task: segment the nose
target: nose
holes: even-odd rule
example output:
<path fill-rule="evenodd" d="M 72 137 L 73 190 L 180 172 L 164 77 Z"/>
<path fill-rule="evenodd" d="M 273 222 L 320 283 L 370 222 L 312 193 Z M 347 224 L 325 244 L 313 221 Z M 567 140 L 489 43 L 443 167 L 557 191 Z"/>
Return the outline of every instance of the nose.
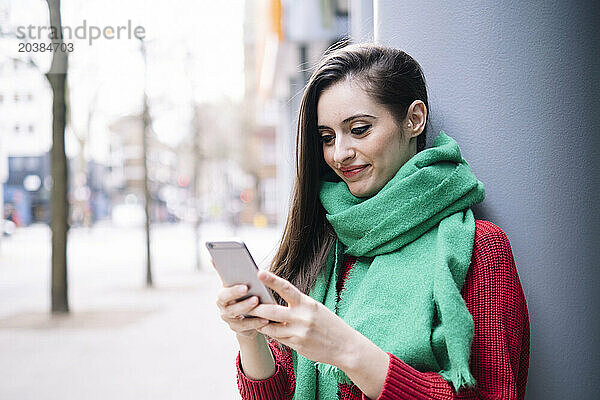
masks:
<path fill-rule="evenodd" d="M 335 145 L 333 157 L 333 161 L 337 164 L 344 164 L 345 161 L 354 157 L 355 155 L 355 151 L 352 145 L 348 139 L 343 135 L 337 135 L 335 142 Z"/>

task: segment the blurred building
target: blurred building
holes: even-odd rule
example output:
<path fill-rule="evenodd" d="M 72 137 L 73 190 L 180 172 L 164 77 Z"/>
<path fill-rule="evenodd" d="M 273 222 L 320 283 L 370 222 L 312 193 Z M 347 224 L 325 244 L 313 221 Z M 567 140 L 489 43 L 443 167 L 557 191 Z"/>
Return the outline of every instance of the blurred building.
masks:
<path fill-rule="evenodd" d="M 113 201 L 122 201 L 122 197 L 131 191 L 143 199 L 144 181 L 143 150 L 142 143 L 142 132 L 143 126 L 141 117 L 139 116 L 126 116 L 119 119 L 112 123 L 109 127 L 110 132 L 109 147 L 109 159 L 108 166 L 109 172 L 106 183 Z"/>
<path fill-rule="evenodd" d="M 0 225 L 4 217 L 4 186 L 8 178 L 8 158 L 4 136 L 6 135 L 5 128 L 0 121 Z M 7 5 L 0 7 L 0 26 L 6 26 L 9 19 L 9 10 Z M 3 101 L 6 94 L 0 88 L 0 116 L 1 114 Z M 0 70 L 2 66 L 7 60 L 0 60 Z M 0 71 L 0 79 L 4 80 L 1 70 Z"/>
<path fill-rule="evenodd" d="M 4 58 L 0 63 L 0 185 L 0 199 L 4 201 L 0 206 L 5 218 L 13 220 L 19 227 L 37 222 L 50 223 L 50 192 L 52 186 L 50 152 L 52 141 L 52 93 L 46 78 L 37 67 L 25 61 Z M 81 156 L 69 160 L 69 185 L 70 223 L 76 225 L 85 223 L 89 224 L 97 219 L 107 217 L 106 197 L 101 180 L 104 175 L 104 167 L 95 163 L 86 161 Z"/>
<path fill-rule="evenodd" d="M 179 146 L 178 153 L 179 175 L 190 177 L 190 197 L 186 200 L 191 221 L 197 217 L 204 221 L 209 220 L 227 222 L 234 226 L 241 224 L 254 224 L 258 215 L 256 195 L 257 171 L 253 165 L 255 157 L 249 155 L 255 152 L 259 143 L 251 143 L 255 135 L 249 135 L 249 130 L 239 102 L 228 100 L 200 103 L 195 106 L 192 133 Z"/>
<path fill-rule="evenodd" d="M 143 154 L 143 124 L 141 115 L 129 115 L 119 118 L 110 125 L 109 159 L 105 174 L 105 188 L 109 196 L 110 204 L 119 206 L 126 203 L 130 206 L 144 207 L 144 182 L 145 176 Z M 170 198 L 179 199 L 188 197 L 190 175 L 180 173 L 180 165 L 175 149 L 158 140 L 153 134 L 148 134 L 148 153 L 147 157 L 149 186 L 152 201 L 151 218 L 155 221 L 172 221 L 174 217 L 182 218 L 184 210 L 167 203 Z"/>
<path fill-rule="evenodd" d="M 52 99 L 51 90 L 43 74 L 35 67 L 21 60 L 4 58 L 0 60 L 0 182 L 3 186 L 1 197 L 3 201 L 2 213 L 14 220 L 19 225 L 27 225 L 33 222 L 49 222 L 49 202 L 51 186 L 49 152 L 51 145 L 51 105 Z"/>
<path fill-rule="evenodd" d="M 348 1 L 322 0 L 291 1 L 267 0 L 251 0 L 246 2 L 244 34 L 245 64 L 245 94 L 246 122 L 251 128 L 248 132 L 248 144 L 253 151 L 247 153 L 253 158 L 254 173 L 257 178 L 257 209 L 265 214 L 269 222 L 283 224 L 287 215 L 295 171 L 295 136 L 298 112 L 303 89 L 311 73 L 311 68 L 318 60 L 326 48 L 349 34 Z"/>
<path fill-rule="evenodd" d="M 110 217 L 110 200 L 104 184 L 105 180 L 108 175 L 108 167 L 93 160 L 87 161 L 87 167 L 86 184 L 89 190 L 89 204 L 92 217 L 92 222 Z"/>
<path fill-rule="evenodd" d="M 8 168 L 8 158 L 5 141 L 5 133 L 4 129 L 0 125 L 0 223 L 4 217 L 4 186 L 8 178 L 9 171 Z"/>

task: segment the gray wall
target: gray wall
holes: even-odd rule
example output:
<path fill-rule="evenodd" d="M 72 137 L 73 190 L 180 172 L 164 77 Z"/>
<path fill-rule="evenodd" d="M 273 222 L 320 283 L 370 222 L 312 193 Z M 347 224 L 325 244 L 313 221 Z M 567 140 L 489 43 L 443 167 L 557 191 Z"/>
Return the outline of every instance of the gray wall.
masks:
<path fill-rule="evenodd" d="M 430 139 L 441 129 L 457 140 L 467 160 L 486 188 L 486 201 L 475 211 L 478 218 L 492 220 L 508 234 L 528 305 L 531 327 L 531 352 L 527 399 L 598 399 L 598 347 L 599 231 L 599 218 L 594 202 L 598 200 L 598 167 L 600 120 L 599 8 L 591 2 L 561 1 L 524 2 L 520 1 L 407 1 L 375 0 L 374 5 L 374 35 L 376 41 L 401 48 L 418 60 L 424 69 L 430 95 L 431 122 Z"/>

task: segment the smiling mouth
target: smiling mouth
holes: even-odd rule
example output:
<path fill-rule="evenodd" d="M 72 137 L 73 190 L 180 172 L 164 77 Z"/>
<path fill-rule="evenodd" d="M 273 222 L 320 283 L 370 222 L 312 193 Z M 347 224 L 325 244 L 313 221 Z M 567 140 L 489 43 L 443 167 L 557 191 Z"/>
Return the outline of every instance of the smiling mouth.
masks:
<path fill-rule="evenodd" d="M 365 170 L 369 165 L 365 165 L 361 167 L 347 171 L 342 171 L 343 175 L 348 178 L 351 177 L 353 177 L 359 174 Z"/>

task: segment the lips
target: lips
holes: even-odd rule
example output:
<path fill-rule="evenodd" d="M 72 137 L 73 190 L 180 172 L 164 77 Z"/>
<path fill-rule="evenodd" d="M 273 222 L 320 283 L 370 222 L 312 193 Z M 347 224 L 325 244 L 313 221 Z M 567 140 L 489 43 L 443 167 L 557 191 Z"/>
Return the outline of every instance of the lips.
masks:
<path fill-rule="evenodd" d="M 368 166 L 369 165 L 361 165 L 363 166 L 353 167 L 349 167 L 341 169 L 340 169 L 345 177 L 351 177 L 355 176 L 365 170 Z"/>

